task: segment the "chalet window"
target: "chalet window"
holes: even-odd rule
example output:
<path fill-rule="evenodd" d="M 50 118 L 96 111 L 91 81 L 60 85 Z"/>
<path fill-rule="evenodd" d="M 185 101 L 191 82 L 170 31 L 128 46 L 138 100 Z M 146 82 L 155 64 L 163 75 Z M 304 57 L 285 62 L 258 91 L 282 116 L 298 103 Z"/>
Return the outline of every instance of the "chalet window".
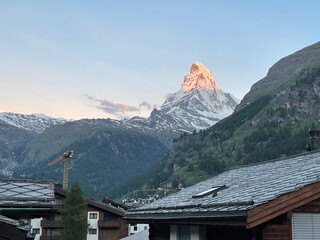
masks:
<path fill-rule="evenodd" d="M 215 238 L 206 238 L 206 227 L 199 226 L 183 225 L 170 225 L 170 239 L 175 240 L 182 240 L 201 239 L 217 239 Z"/>
<path fill-rule="evenodd" d="M 97 219 L 98 214 L 96 213 L 89 213 L 89 219 Z"/>
<path fill-rule="evenodd" d="M 46 231 L 46 236 L 56 236 L 58 233 L 59 229 L 55 228 L 48 228 Z"/>
<path fill-rule="evenodd" d="M 97 229 L 89 229 L 89 234 L 92 235 L 96 235 L 97 233 Z"/>
<path fill-rule="evenodd" d="M 293 213 L 292 218 L 292 240 L 318 240 L 320 235 L 320 214 L 318 213 Z"/>
<path fill-rule="evenodd" d="M 32 232 L 33 235 L 40 234 L 40 228 L 34 228 L 33 227 Z"/>
<path fill-rule="evenodd" d="M 178 240 L 191 240 L 191 231 L 190 226 L 185 225 L 181 225 L 179 226 L 178 227 Z"/>
<path fill-rule="evenodd" d="M 61 220 L 61 215 L 59 214 L 54 214 L 54 215 L 53 219 L 56 220 Z"/>
<path fill-rule="evenodd" d="M 108 212 L 107 211 L 104 215 L 104 220 L 110 221 L 111 220 L 117 220 L 118 218 L 118 216 L 112 213 Z"/>

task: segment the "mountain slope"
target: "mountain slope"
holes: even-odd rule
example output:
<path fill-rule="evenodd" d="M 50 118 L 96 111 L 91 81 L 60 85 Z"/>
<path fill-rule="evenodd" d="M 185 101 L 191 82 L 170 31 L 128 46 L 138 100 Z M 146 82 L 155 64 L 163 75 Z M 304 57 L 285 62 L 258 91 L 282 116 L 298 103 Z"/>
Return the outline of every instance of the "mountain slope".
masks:
<path fill-rule="evenodd" d="M 21 164 L 14 169 L 16 178 L 20 176 L 31 178 L 49 178 L 58 182 L 62 182 L 62 175 L 63 167 L 61 163 L 49 168 L 47 164 L 65 151 L 74 150 L 75 154 L 70 162 L 69 177 L 70 182 L 80 181 L 86 193 L 92 197 L 101 198 L 108 188 L 120 183 L 129 178 L 134 176 L 152 166 L 162 158 L 168 150 L 168 147 L 163 139 L 150 130 L 139 128 L 116 120 L 106 119 L 100 119 L 92 120 L 87 119 L 65 123 L 62 125 L 53 126 L 47 129 L 36 138 L 27 143 L 27 145 L 21 156 Z"/>
<path fill-rule="evenodd" d="M 16 165 L 18 161 L 18 157 L 25 147 L 26 143 L 28 142 L 36 136 L 36 133 L 20 128 L 16 127 L 5 122 L 0 119 L 0 133 L 1 131 L 0 138 L 0 168 L 1 170 L 0 175 L 5 175 L 10 176 L 10 168 Z"/>
<path fill-rule="evenodd" d="M 237 108 L 239 109 L 251 102 L 264 95 L 272 94 L 286 88 L 288 84 L 296 79 L 303 69 L 309 69 L 314 67 L 318 67 L 320 60 L 320 41 L 314 44 L 306 47 L 292 54 L 281 59 L 268 70 L 267 76 L 260 80 L 251 87 L 251 89 L 245 96 Z"/>
<path fill-rule="evenodd" d="M 206 130 L 202 130 L 197 134 L 185 134 L 175 141 L 173 146 L 166 158 L 150 171 L 119 187 L 109 193 L 115 196 L 120 197 L 127 193 L 128 189 L 158 187 L 168 186 L 174 188 L 185 187 L 210 177 L 235 166 L 254 163 L 304 152 L 309 141 L 308 129 L 314 124 L 319 128 L 320 110 L 320 58 L 314 56 L 318 54 L 320 44 L 318 43 L 306 48 L 308 51 L 301 50 L 285 58 L 288 65 L 283 65 L 283 60 L 278 61 L 270 70 L 267 77 L 263 79 L 254 87 L 250 91 L 233 114 Z M 295 59 L 304 59 L 301 67 Z M 276 88 L 270 82 L 271 76 Z M 148 179 L 145 182 L 139 179 Z M 289 69 L 294 69 L 292 74 Z M 272 91 L 268 87 L 270 83 Z"/>

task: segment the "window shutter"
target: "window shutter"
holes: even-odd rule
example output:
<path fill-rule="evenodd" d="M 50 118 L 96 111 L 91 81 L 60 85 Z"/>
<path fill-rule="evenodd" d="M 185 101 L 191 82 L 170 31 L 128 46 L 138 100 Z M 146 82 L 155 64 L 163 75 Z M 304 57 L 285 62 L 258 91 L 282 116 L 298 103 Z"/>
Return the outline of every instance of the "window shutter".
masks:
<path fill-rule="evenodd" d="M 292 240 L 319 240 L 320 238 L 320 214 L 318 213 L 293 213 L 292 218 Z"/>

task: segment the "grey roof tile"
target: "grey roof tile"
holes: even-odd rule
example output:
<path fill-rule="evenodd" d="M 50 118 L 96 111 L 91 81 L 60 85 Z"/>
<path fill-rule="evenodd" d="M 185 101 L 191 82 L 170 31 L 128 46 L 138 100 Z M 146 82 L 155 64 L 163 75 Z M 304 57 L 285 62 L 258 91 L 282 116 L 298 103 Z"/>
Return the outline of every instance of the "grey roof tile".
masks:
<path fill-rule="evenodd" d="M 14 205 L 25 205 L 32 204 L 43 205 L 54 204 L 54 185 L 52 182 L 38 181 L 13 180 L 12 180 L 0 180 L 0 206 L 11 204 Z"/>
<path fill-rule="evenodd" d="M 178 208 L 197 204 L 202 206 L 210 204 L 216 204 L 216 207 L 202 208 L 201 211 L 244 211 L 274 199 L 282 195 L 299 189 L 305 186 L 319 181 L 320 177 L 320 152 L 317 152 L 290 158 L 240 168 L 231 170 L 187 188 L 181 190 L 181 191 L 147 205 L 142 206 L 132 212 L 127 212 L 126 217 L 132 215 L 136 216 L 140 214 L 153 214 L 160 213 L 154 208 L 166 208 L 166 213 L 177 213 L 182 211 Z M 215 186 L 220 186 L 225 184 L 228 188 L 218 192 L 217 196 L 213 197 L 210 195 L 199 198 L 192 198 L 192 196 Z M 199 210 L 198 206 L 193 208 L 184 208 L 184 211 L 193 212 Z M 243 204 L 252 200 L 254 204 Z M 234 203 L 228 205 L 227 203 Z"/>

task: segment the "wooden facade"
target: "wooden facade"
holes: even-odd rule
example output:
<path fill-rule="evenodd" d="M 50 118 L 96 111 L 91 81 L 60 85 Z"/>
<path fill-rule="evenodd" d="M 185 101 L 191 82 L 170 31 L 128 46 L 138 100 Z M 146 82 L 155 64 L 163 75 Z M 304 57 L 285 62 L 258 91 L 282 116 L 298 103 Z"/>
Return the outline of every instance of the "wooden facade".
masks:
<path fill-rule="evenodd" d="M 292 227 L 291 217 L 293 212 L 297 212 L 320 213 L 320 198 L 313 201 L 286 212 L 265 222 L 261 222 L 259 225 L 249 228 L 250 225 L 246 226 L 237 226 L 237 224 L 226 225 L 225 223 L 221 225 L 209 221 L 200 223 L 192 220 L 183 222 L 167 222 L 158 223 L 158 221 L 149 222 L 150 228 L 149 235 L 151 240 L 166 240 L 170 239 L 170 225 L 190 225 L 190 224 L 204 227 L 204 231 L 206 236 L 204 239 L 227 240 L 292 240 L 291 225 Z"/>
<path fill-rule="evenodd" d="M 91 212 L 97 213 L 98 218 L 97 220 L 97 232 L 98 240 L 117 240 L 124 237 L 128 235 L 128 227 L 127 223 L 123 219 L 124 213 L 124 209 L 117 209 L 116 207 L 101 203 L 96 202 L 90 199 L 85 198 L 87 205 L 84 213 L 86 216 Z M 41 221 L 42 233 L 41 240 L 54 240 L 54 236 L 60 227 L 58 220 L 60 220 L 60 212 L 63 208 L 65 204 L 67 193 L 66 191 L 60 188 L 55 188 L 56 205 L 54 205 L 55 213 L 48 218 L 46 218 Z M 112 215 L 112 218 L 108 217 Z"/>

